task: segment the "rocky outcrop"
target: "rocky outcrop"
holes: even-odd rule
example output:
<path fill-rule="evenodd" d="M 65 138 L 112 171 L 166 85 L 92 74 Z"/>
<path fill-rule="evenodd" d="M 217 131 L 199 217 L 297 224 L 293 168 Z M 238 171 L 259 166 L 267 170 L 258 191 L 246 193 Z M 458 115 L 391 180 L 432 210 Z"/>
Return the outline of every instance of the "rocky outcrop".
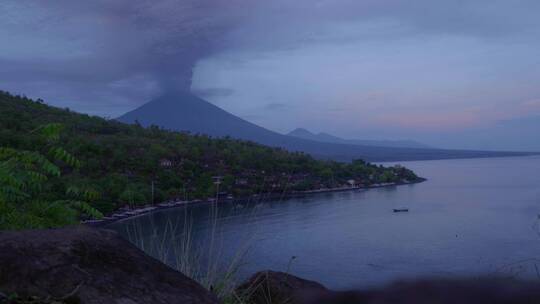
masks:
<path fill-rule="evenodd" d="M 255 274 L 235 290 L 237 295 L 247 303 L 260 304 L 277 303 L 281 304 L 296 303 L 300 303 L 304 301 L 307 296 L 312 297 L 326 294 L 328 291 L 324 286 L 316 282 L 307 280 L 283 272 L 263 271 Z"/>
<path fill-rule="evenodd" d="M 487 278 L 481 279 L 456 279 L 450 280 L 436 279 L 397 283 L 383 288 L 377 289 L 353 291 L 331 291 L 318 283 L 302 279 L 285 273 L 266 271 L 257 273 L 237 289 L 237 294 L 244 297 L 246 303 L 253 304 L 430 304 L 434 303 L 443 304 L 535 304 L 540 303 L 540 282 L 525 282 L 516 280 Z"/>
<path fill-rule="evenodd" d="M 148 256 L 112 231 L 80 227 L 61 229 L 25 231 L 21 232 L 0 232 L 0 303 L 80 304 L 197 304 L 214 304 L 219 302 L 213 295 L 191 279 Z M 540 282 L 529 282 L 488 278 L 484 279 L 443 280 L 439 279 L 398 283 L 379 289 L 339 292 L 326 289 L 323 285 L 282 272 L 264 271 L 256 274 L 236 289 L 236 295 L 248 304 L 449 304 L 540 304 Z M 16 300 L 6 301 L 14 294 L 18 295 Z"/>
<path fill-rule="evenodd" d="M 16 232 L 0 232 L 0 291 L 7 295 L 14 294 L 35 296 L 46 299 L 56 299 L 71 303 L 96 304 L 138 304 L 147 303 L 151 304 L 196 303 L 218 303 L 217 299 L 196 282 L 148 256 L 112 231 L 79 227 L 73 228 Z"/>

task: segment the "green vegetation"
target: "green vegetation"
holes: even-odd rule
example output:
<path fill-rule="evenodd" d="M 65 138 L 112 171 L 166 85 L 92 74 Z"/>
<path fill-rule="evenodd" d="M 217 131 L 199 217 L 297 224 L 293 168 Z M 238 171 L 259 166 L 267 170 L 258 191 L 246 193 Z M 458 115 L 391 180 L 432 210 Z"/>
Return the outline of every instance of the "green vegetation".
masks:
<path fill-rule="evenodd" d="M 98 218 L 103 215 L 87 203 L 99 196 L 92 191 L 79 189 L 75 186 L 70 186 L 61 179 L 62 168 L 79 168 L 79 161 L 57 144 L 62 126 L 57 124 L 49 124 L 31 131 L 32 134 L 36 134 L 36 139 L 44 140 L 38 150 L 31 151 L 16 149 L 8 147 L 0 147 L 0 229 L 41 228 L 76 223 L 78 218 L 85 215 Z"/>
<path fill-rule="evenodd" d="M 360 160 L 349 163 L 315 160 L 311 156 L 229 138 L 215 139 L 207 136 L 168 131 L 155 126 L 144 128 L 139 125 L 131 125 L 48 106 L 41 100 L 33 100 L 0 91 L 0 151 L 2 193 L 0 197 L 2 220 L 1 225 L 14 228 L 59 226 L 74 222 L 81 214 L 97 217 L 102 213 L 106 214 L 126 205 L 140 205 L 172 199 L 205 199 L 217 195 L 213 177 L 221 176 L 220 196 L 244 197 L 264 193 L 281 193 L 343 186 L 352 183 L 359 185 L 371 185 L 376 183 L 414 181 L 419 178 L 410 170 L 400 167 L 383 168 Z M 19 223 L 15 223 L 16 218 L 32 217 Z"/>

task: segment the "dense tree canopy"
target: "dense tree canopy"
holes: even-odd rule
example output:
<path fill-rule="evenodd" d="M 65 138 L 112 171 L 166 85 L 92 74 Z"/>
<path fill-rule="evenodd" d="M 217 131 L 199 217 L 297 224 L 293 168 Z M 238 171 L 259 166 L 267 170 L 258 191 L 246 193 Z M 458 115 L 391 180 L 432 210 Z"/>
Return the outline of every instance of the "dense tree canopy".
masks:
<path fill-rule="evenodd" d="M 358 185 L 370 185 L 375 183 L 413 181 L 419 179 L 412 171 L 398 166 L 387 168 L 367 163 L 361 160 L 345 163 L 315 159 L 308 155 L 260 145 L 255 143 L 227 138 L 212 138 L 202 135 L 168 131 L 155 126 L 144 128 L 137 124 L 131 125 L 48 106 L 41 100 L 34 100 L 0 91 L 0 147 L 24 151 L 43 151 L 50 143 L 35 129 L 52 124 L 61 125 L 63 129 L 57 140 L 58 145 L 77 159 L 77 166 L 69 166 L 64 162 L 56 163 L 63 175 L 55 176 L 47 191 L 65 194 L 67 189 L 84 189 L 84 193 L 96 193 L 89 201 L 91 206 L 105 214 L 125 205 L 137 205 L 177 198 L 186 199 L 201 199 L 216 196 L 215 178 L 221 177 L 220 195 L 238 197 L 271 192 L 277 193 L 343 186 L 352 182 Z"/>

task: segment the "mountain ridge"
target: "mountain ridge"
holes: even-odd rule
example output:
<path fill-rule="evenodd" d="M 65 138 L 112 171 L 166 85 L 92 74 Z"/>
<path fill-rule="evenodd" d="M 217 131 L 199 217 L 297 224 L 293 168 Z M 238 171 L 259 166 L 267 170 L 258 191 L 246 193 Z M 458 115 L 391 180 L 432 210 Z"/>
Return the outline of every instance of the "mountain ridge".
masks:
<path fill-rule="evenodd" d="M 328 133 L 322 132 L 316 134 L 304 128 L 297 128 L 285 135 L 322 142 L 335 143 L 348 144 L 355 145 L 376 146 L 380 147 L 403 148 L 418 148 L 433 149 L 435 148 L 412 140 L 373 140 L 351 139 L 345 139 Z"/>
<path fill-rule="evenodd" d="M 308 153 L 317 158 L 344 161 L 350 161 L 356 159 L 363 159 L 367 161 L 396 161 L 465 158 L 529 155 L 529 153 L 515 152 L 504 152 L 410 148 L 394 148 L 347 144 L 319 142 L 285 135 L 266 129 L 236 116 L 202 99 L 187 91 L 177 91 L 164 94 L 117 118 L 118 122 L 133 123 L 137 122 L 144 126 L 156 125 L 170 130 L 204 134 L 216 137 L 229 137 L 256 142 L 264 145 L 283 148 L 292 151 Z"/>

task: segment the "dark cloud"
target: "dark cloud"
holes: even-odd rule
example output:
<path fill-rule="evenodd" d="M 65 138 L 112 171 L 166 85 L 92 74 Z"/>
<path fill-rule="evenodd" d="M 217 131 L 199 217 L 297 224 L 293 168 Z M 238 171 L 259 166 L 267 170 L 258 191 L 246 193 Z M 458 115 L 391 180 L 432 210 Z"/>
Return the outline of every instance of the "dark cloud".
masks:
<path fill-rule="evenodd" d="M 0 52 L 0 83 L 2 88 L 66 103 L 70 100 L 78 100 L 77 105 L 87 103 L 84 109 L 90 109 L 93 103 L 96 114 L 107 102 L 128 107 L 129 99 L 134 104 L 143 102 L 145 98 L 170 89 L 190 89 L 194 65 L 200 60 L 228 50 L 259 52 L 288 49 L 312 44 L 339 43 L 393 38 L 405 35 L 457 35 L 491 39 L 537 31 L 536 13 L 540 10 L 540 2 L 534 0 L 513 2 L 498 0 L 470 1 L 443 1 L 421 0 L 417 1 L 343 0 L 160 0 L 98 0 L 90 1 L 58 0 L 54 1 L 4 0 L 0 5 L 0 38 L 3 46 Z M 387 30 L 374 32 L 356 25 L 367 22 L 389 23 Z M 232 93 L 219 89 L 205 93 L 221 95 Z"/>
<path fill-rule="evenodd" d="M 234 94 L 234 90 L 233 90 L 229 88 L 199 88 L 197 89 L 192 89 L 193 93 L 198 96 L 202 98 L 226 97 L 230 96 Z"/>
<path fill-rule="evenodd" d="M 79 96 L 85 96 L 100 87 L 110 93 L 109 98 L 123 97 L 141 86 L 140 80 L 144 78 L 148 87 L 157 86 L 160 90 L 187 89 L 191 86 L 192 70 L 196 61 L 221 49 L 221 36 L 238 24 L 241 17 L 231 10 L 238 0 L 198 0 L 164 1 L 125 0 L 113 1 L 73 1 L 69 0 L 43 1 L 8 0 L 0 5 L 0 38 L 10 46 L 0 53 L 0 80 L 4 83 L 28 84 L 47 83 L 67 92 L 74 83 L 78 83 Z M 117 82 L 123 83 L 119 88 Z"/>

